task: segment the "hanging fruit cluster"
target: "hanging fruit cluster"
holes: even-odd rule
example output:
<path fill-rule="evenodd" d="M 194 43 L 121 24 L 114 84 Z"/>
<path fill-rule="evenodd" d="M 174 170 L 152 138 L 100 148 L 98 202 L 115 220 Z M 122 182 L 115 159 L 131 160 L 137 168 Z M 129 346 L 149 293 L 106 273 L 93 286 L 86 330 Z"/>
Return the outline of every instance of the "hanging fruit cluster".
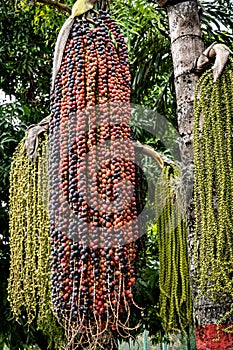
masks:
<path fill-rule="evenodd" d="M 22 140 L 15 151 L 11 165 L 10 182 L 10 201 L 9 205 L 10 223 L 10 274 L 8 282 L 8 297 L 14 317 L 18 320 L 30 324 L 36 319 L 38 329 L 42 330 L 48 338 L 50 344 L 56 342 L 56 348 L 62 343 L 63 335 L 63 331 L 57 323 L 51 309 L 50 257 L 50 239 L 49 234 L 48 199 L 48 135 L 46 134 L 40 137 L 37 161 L 33 163 L 30 161 L 26 153 L 25 142 L 27 136 Z"/>
<path fill-rule="evenodd" d="M 181 331 L 187 331 L 193 322 L 192 309 L 192 295 L 190 285 L 190 278 L 189 261 L 187 239 L 187 224 L 185 218 L 179 205 L 179 196 L 178 187 L 176 182 L 180 175 L 180 172 L 177 166 L 172 165 L 165 165 L 162 171 L 161 177 L 156 186 L 156 200 L 158 204 L 156 205 L 157 231 L 159 254 L 160 269 L 159 274 L 160 302 L 160 314 L 165 332 L 168 333 L 175 333 Z"/>
<path fill-rule="evenodd" d="M 90 20 L 86 15 L 74 19 L 68 35 L 60 65 L 54 81 L 54 88 L 51 95 L 50 142 L 50 164 L 49 168 L 50 186 L 51 261 L 52 275 L 52 296 L 54 311 L 65 330 L 70 344 L 81 344 L 88 343 L 90 349 L 101 343 L 106 335 L 118 332 L 124 336 L 128 334 L 128 322 L 133 301 L 132 287 L 135 281 L 135 260 L 137 253 L 138 226 L 137 217 L 141 205 L 137 205 L 136 180 L 136 167 L 134 163 L 134 149 L 130 134 L 129 120 L 130 114 L 130 78 L 127 48 L 119 28 L 106 12 L 100 10 L 97 15 L 94 11 Z"/>
<path fill-rule="evenodd" d="M 217 301 L 227 297 L 232 301 L 233 293 L 233 285 L 232 281 L 233 271 L 232 258 L 233 260 L 233 240 L 232 236 L 233 228 L 233 148 L 232 138 L 233 104 L 233 60 L 231 56 L 221 76 L 214 83 L 213 78 L 212 70 L 206 71 L 199 80 L 195 91 L 194 158 L 195 173 L 194 192 L 195 216 L 196 220 L 194 250 L 195 266 L 195 275 L 200 297 L 204 294 L 209 299 L 213 301 Z M 229 308 L 229 312 L 220 319 L 218 323 L 223 323 L 233 312 L 233 302 Z"/>

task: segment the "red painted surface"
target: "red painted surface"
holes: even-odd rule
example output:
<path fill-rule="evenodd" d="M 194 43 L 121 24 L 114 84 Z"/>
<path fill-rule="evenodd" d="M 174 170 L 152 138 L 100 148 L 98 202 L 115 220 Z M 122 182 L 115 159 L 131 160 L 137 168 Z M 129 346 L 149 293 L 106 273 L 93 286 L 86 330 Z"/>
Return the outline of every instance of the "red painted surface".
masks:
<path fill-rule="evenodd" d="M 196 349 L 199 350 L 233 350 L 233 334 L 224 332 L 223 329 L 224 329 L 230 326 L 228 325 L 224 325 L 220 326 L 220 339 L 216 341 L 212 341 L 215 339 L 218 339 L 217 325 L 213 324 L 205 324 L 207 325 L 202 325 L 198 327 L 195 331 L 196 343 Z"/>

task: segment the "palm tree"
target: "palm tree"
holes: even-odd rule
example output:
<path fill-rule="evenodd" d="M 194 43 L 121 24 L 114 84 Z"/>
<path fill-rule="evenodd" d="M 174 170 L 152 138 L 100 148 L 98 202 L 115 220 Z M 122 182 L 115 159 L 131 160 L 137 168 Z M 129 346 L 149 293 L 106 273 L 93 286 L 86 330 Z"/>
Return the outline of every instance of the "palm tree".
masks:
<path fill-rule="evenodd" d="M 204 46 L 200 23 L 200 10 L 196 0 L 182 1 L 157 0 L 156 3 L 166 9 L 169 21 L 171 45 L 174 71 L 174 80 L 176 92 L 177 112 L 178 129 L 180 136 L 180 148 L 183 167 L 184 173 L 193 162 L 193 138 L 194 94 L 195 88 L 200 75 L 194 68 L 194 63 L 203 52 Z M 223 298 L 218 303 L 211 301 L 204 295 L 197 301 L 198 287 L 192 279 L 192 285 L 194 301 L 195 332 L 196 336 L 197 349 L 220 349 L 231 348 L 233 345 L 233 338 L 231 334 L 223 335 L 217 343 L 213 342 L 213 339 L 216 335 L 216 323 L 221 317 L 224 314 L 230 310 L 230 300 Z M 188 202 L 189 240 L 190 264 L 191 274 L 193 274 L 195 268 L 193 258 L 193 229 L 194 221 L 192 193 L 192 189 L 187 187 L 191 185 L 187 180 L 185 184 L 187 194 L 191 191 L 191 195 L 186 198 Z M 202 6 L 210 5 L 218 7 L 223 2 L 219 1 L 217 5 L 210 1 Z M 232 323 L 232 319 L 228 317 L 227 324 Z M 214 11 L 210 11 L 209 15 L 214 17 Z"/>

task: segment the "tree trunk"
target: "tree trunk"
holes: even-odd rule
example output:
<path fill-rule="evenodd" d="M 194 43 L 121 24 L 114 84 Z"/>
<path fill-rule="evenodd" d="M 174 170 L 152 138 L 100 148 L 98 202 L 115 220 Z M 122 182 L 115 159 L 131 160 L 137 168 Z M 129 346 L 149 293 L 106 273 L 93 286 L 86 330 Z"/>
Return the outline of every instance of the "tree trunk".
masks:
<path fill-rule="evenodd" d="M 176 92 L 178 125 L 180 137 L 180 146 L 183 168 L 186 202 L 188 205 L 189 237 L 190 266 L 191 276 L 194 271 L 193 250 L 194 235 L 193 232 L 193 226 L 194 220 L 192 206 L 192 179 L 185 174 L 190 174 L 189 170 L 193 163 L 193 153 L 192 149 L 193 133 L 194 92 L 198 78 L 192 69 L 196 58 L 203 52 L 204 46 L 201 34 L 197 2 L 196 0 L 192 0 L 183 2 L 175 1 L 175 5 L 171 5 L 171 1 L 159 0 L 156 2 L 161 6 L 166 6 L 169 20 L 172 53 L 174 69 L 174 79 Z M 233 339 L 232 335 L 221 331 L 221 336 L 219 340 L 214 342 L 212 340 L 218 337 L 216 323 L 229 309 L 229 302 L 225 300 L 218 304 L 210 301 L 205 297 L 201 297 L 197 302 L 195 298 L 199 290 L 192 279 L 192 284 L 194 304 L 195 330 L 197 350 L 228 349 L 233 349 Z M 233 323 L 228 318 L 227 323 Z"/>

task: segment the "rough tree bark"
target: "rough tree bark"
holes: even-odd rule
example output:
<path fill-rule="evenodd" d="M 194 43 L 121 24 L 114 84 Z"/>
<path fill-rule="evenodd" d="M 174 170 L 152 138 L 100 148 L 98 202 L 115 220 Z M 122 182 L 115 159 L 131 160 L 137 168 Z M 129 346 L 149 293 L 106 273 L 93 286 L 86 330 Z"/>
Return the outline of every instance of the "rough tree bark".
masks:
<path fill-rule="evenodd" d="M 176 92 L 178 125 L 180 137 L 180 146 L 184 175 L 187 169 L 192 166 L 193 160 L 192 142 L 193 140 L 193 113 L 194 91 L 198 80 L 198 76 L 193 69 L 195 61 L 204 49 L 200 26 L 197 2 L 196 0 L 185 1 L 181 0 L 157 0 L 157 4 L 166 8 L 169 20 L 171 44 L 171 48 L 174 68 L 174 80 Z M 194 309 L 196 342 L 197 350 L 220 350 L 233 349 L 233 336 L 222 331 L 219 341 L 213 342 L 213 338 L 217 338 L 216 323 L 229 309 L 229 302 L 225 300 L 218 304 L 210 301 L 204 296 L 196 303 L 195 298 L 199 290 L 192 279 L 192 285 L 194 301 Z M 193 246 L 193 223 L 194 221 L 192 207 L 192 181 L 184 176 L 185 184 L 186 199 L 188 203 L 189 238 L 190 264 L 191 275 L 194 270 L 194 263 L 192 258 Z M 232 323 L 232 320 L 228 319 L 227 324 Z"/>

